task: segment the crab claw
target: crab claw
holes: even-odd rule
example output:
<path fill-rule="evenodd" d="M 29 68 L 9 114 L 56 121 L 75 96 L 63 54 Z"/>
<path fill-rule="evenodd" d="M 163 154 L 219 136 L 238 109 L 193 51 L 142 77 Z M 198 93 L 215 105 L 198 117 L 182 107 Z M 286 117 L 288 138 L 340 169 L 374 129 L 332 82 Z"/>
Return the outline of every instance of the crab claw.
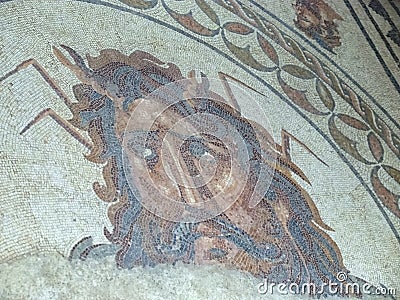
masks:
<path fill-rule="evenodd" d="M 67 67 L 76 74 L 76 76 L 85 82 L 86 81 L 90 78 L 92 77 L 92 72 L 86 65 L 82 57 L 71 48 L 67 46 L 63 45 L 60 45 L 60 47 L 67 51 L 75 63 L 74 65 L 57 47 L 53 46 L 53 52 L 60 62 Z"/>

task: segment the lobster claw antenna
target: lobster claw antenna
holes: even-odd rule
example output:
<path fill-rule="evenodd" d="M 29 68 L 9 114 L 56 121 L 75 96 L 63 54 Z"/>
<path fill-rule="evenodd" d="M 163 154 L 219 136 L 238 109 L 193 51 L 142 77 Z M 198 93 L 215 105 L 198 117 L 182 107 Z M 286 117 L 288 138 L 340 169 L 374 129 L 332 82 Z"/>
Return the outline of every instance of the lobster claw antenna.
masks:
<path fill-rule="evenodd" d="M 92 70 L 87 67 L 82 57 L 71 48 L 67 46 L 63 45 L 60 45 L 60 47 L 67 51 L 70 56 L 73 60 L 75 64 L 72 63 L 57 47 L 53 46 L 53 52 L 60 62 L 67 67 L 77 75 L 78 77 L 83 78 L 91 78 L 92 76 Z"/>

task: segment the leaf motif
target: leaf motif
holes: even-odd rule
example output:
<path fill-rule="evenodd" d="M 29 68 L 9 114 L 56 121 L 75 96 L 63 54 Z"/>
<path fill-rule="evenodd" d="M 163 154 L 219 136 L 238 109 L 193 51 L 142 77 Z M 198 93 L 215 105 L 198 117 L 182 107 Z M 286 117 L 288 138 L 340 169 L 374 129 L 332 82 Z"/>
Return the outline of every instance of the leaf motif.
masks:
<path fill-rule="evenodd" d="M 243 24 L 236 22 L 228 22 L 224 24 L 223 27 L 224 28 L 229 31 L 238 34 L 243 35 L 247 35 L 254 32 L 254 30 L 247 26 Z"/>
<path fill-rule="evenodd" d="M 398 157 L 400 158 L 400 140 L 399 136 L 398 136 L 393 133 L 391 134 L 392 138 L 392 143 L 393 147 L 390 147 L 395 153 L 397 156 Z M 395 150 L 392 149 L 394 148 Z"/>
<path fill-rule="evenodd" d="M 400 211 L 398 201 L 399 203 L 400 196 L 395 194 L 387 189 L 382 183 L 378 176 L 378 172 L 380 168 L 381 167 L 377 166 L 375 167 L 374 167 L 371 173 L 371 182 L 374 190 L 377 195 L 384 205 L 394 214 L 398 217 L 400 218 Z"/>
<path fill-rule="evenodd" d="M 165 9 L 176 21 L 187 29 L 193 32 L 203 36 L 207 36 L 211 37 L 217 35 L 219 32 L 219 28 L 214 30 L 208 28 L 204 26 L 195 20 L 192 14 L 192 11 L 186 14 L 180 14 L 174 11 L 167 6 L 163 0 L 162 2 Z"/>
<path fill-rule="evenodd" d="M 196 3 L 203 12 L 212 20 L 215 24 L 220 25 L 220 21 L 218 16 L 208 3 L 203 0 L 196 0 Z"/>
<path fill-rule="evenodd" d="M 301 48 L 299 46 L 295 40 L 286 35 L 282 35 L 286 43 L 286 45 L 284 45 L 284 48 L 303 63 L 306 63 L 306 59 Z"/>
<path fill-rule="evenodd" d="M 331 111 L 333 111 L 335 108 L 335 103 L 333 99 L 332 95 L 329 90 L 326 86 L 321 80 L 317 79 L 316 84 L 316 89 L 319 96 L 324 105 Z"/>
<path fill-rule="evenodd" d="M 311 104 L 308 100 L 304 91 L 301 91 L 294 88 L 290 86 L 281 78 L 281 75 L 280 70 L 277 75 L 278 79 L 278 81 L 280 84 L 285 93 L 294 103 L 310 113 L 317 115 L 326 115 L 329 113 L 325 113 L 320 111 Z"/>
<path fill-rule="evenodd" d="M 382 162 L 383 158 L 384 151 L 382 145 L 380 141 L 373 132 L 370 132 L 368 135 L 368 142 L 369 148 L 374 157 L 379 163 Z"/>
<path fill-rule="evenodd" d="M 339 79 L 334 72 L 333 72 L 328 68 L 324 66 L 322 66 L 322 68 L 327 77 L 330 79 L 331 83 L 329 84 L 335 92 L 343 98 L 347 98 L 346 97 L 343 92 L 342 87 L 342 85 Z"/>
<path fill-rule="evenodd" d="M 140 9 L 148 9 L 152 8 L 156 6 L 158 2 L 158 0 L 152 0 L 148 1 L 142 0 L 118 0 L 121 2 L 131 7 L 137 8 Z"/>
<path fill-rule="evenodd" d="M 303 79 L 311 79 L 315 78 L 315 75 L 311 72 L 303 68 L 296 65 L 289 64 L 284 66 L 281 69 L 293 76 Z"/>
<path fill-rule="evenodd" d="M 276 51 L 268 41 L 258 33 L 257 32 L 257 36 L 258 42 L 263 51 L 269 58 L 272 61 L 277 65 L 279 65 L 279 58 Z"/>
<path fill-rule="evenodd" d="M 365 164 L 369 165 L 373 163 L 368 161 L 361 155 L 356 147 L 356 142 L 352 140 L 342 133 L 337 127 L 334 120 L 335 116 L 336 115 L 332 115 L 329 119 L 328 123 L 330 132 L 332 137 L 335 141 L 340 147 L 342 149 L 351 156 Z"/>
<path fill-rule="evenodd" d="M 246 18 L 243 18 L 247 23 L 260 30 L 263 26 L 261 21 L 259 17 L 261 17 L 258 15 L 253 11 L 251 9 L 244 6 L 242 6 L 242 9 L 244 14 Z"/>
<path fill-rule="evenodd" d="M 391 130 L 386 123 L 375 114 L 374 119 L 375 117 L 375 125 L 371 126 L 374 130 L 376 128 L 375 132 L 381 137 L 397 157 L 400 158 L 400 138 L 392 131 Z"/>
<path fill-rule="evenodd" d="M 371 126 L 371 129 L 377 132 L 379 132 L 379 131 L 375 124 L 375 116 L 373 111 L 372 110 L 366 103 L 360 102 L 360 107 L 362 114 L 363 119 Z"/>
<path fill-rule="evenodd" d="M 351 127 L 355 128 L 356 129 L 366 131 L 370 129 L 368 125 L 363 122 L 348 115 L 342 114 L 338 114 L 337 117 L 343 122 Z"/>
<path fill-rule="evenodd" d="M 249 45 L 243 48 L 235 45 L 228 40 L 225 35 L 223 31 L 221 34 L 224 41 L 229 50 L 242 62 L 247 65 L 257 70 L 267 72 L 271 72 L 277 69 L 277 67 L 267 67 L 262 64 L 255 59 L 250 52 L 250 47 Z"/>
<path fill-rule="evenodd" d="M 386 165 L 382 165 L 383 169 L 398 183 L 400 184 L 400 171 L 390 166 Z"/>

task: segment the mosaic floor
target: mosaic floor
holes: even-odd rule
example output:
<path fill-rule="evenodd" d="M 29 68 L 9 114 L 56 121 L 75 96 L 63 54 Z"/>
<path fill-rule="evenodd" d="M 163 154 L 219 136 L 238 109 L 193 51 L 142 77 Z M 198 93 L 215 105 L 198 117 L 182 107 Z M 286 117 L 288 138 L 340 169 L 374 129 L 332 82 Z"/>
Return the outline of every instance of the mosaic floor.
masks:
<path fill-rule="evenodd" d="M 295 0 L 291 1 L 153 0 L 82 0 L 66 1 L 0 0 L 0 265 L 0 299 L 188 299 L 252 299 L 283 298 L 288 292 L 295 299 L 313 295 L 380 297 L 396 298 L 396 289 L 400 294 L 400 111 L 400 2 L 395 0 Z M 104 274 L 112 274 L 113 283 L 104 288 Z M 133 281 L 137 283 L 129 292 L 121 293 Z"/>

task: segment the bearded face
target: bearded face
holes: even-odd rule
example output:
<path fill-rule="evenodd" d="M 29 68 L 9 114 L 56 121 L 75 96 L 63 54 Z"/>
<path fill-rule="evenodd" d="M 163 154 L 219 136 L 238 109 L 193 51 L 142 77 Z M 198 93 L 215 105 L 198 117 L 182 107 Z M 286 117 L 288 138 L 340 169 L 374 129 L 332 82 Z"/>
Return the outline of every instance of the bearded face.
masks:
<path fill-rule="evenodd" d="M 321 46 L 331 51 L 332 49 L 341 45 L 338 26 L 333 20 L 342 20 L 341 16 L 337 14 L 334 10 L 321 0 L 313 0 L 309 1 L 301 0 L 297 0 L 293 6 L 296 13 L 296 17 L 294 20 L 294 24 L 309 37 L 316 40 Z"/>

